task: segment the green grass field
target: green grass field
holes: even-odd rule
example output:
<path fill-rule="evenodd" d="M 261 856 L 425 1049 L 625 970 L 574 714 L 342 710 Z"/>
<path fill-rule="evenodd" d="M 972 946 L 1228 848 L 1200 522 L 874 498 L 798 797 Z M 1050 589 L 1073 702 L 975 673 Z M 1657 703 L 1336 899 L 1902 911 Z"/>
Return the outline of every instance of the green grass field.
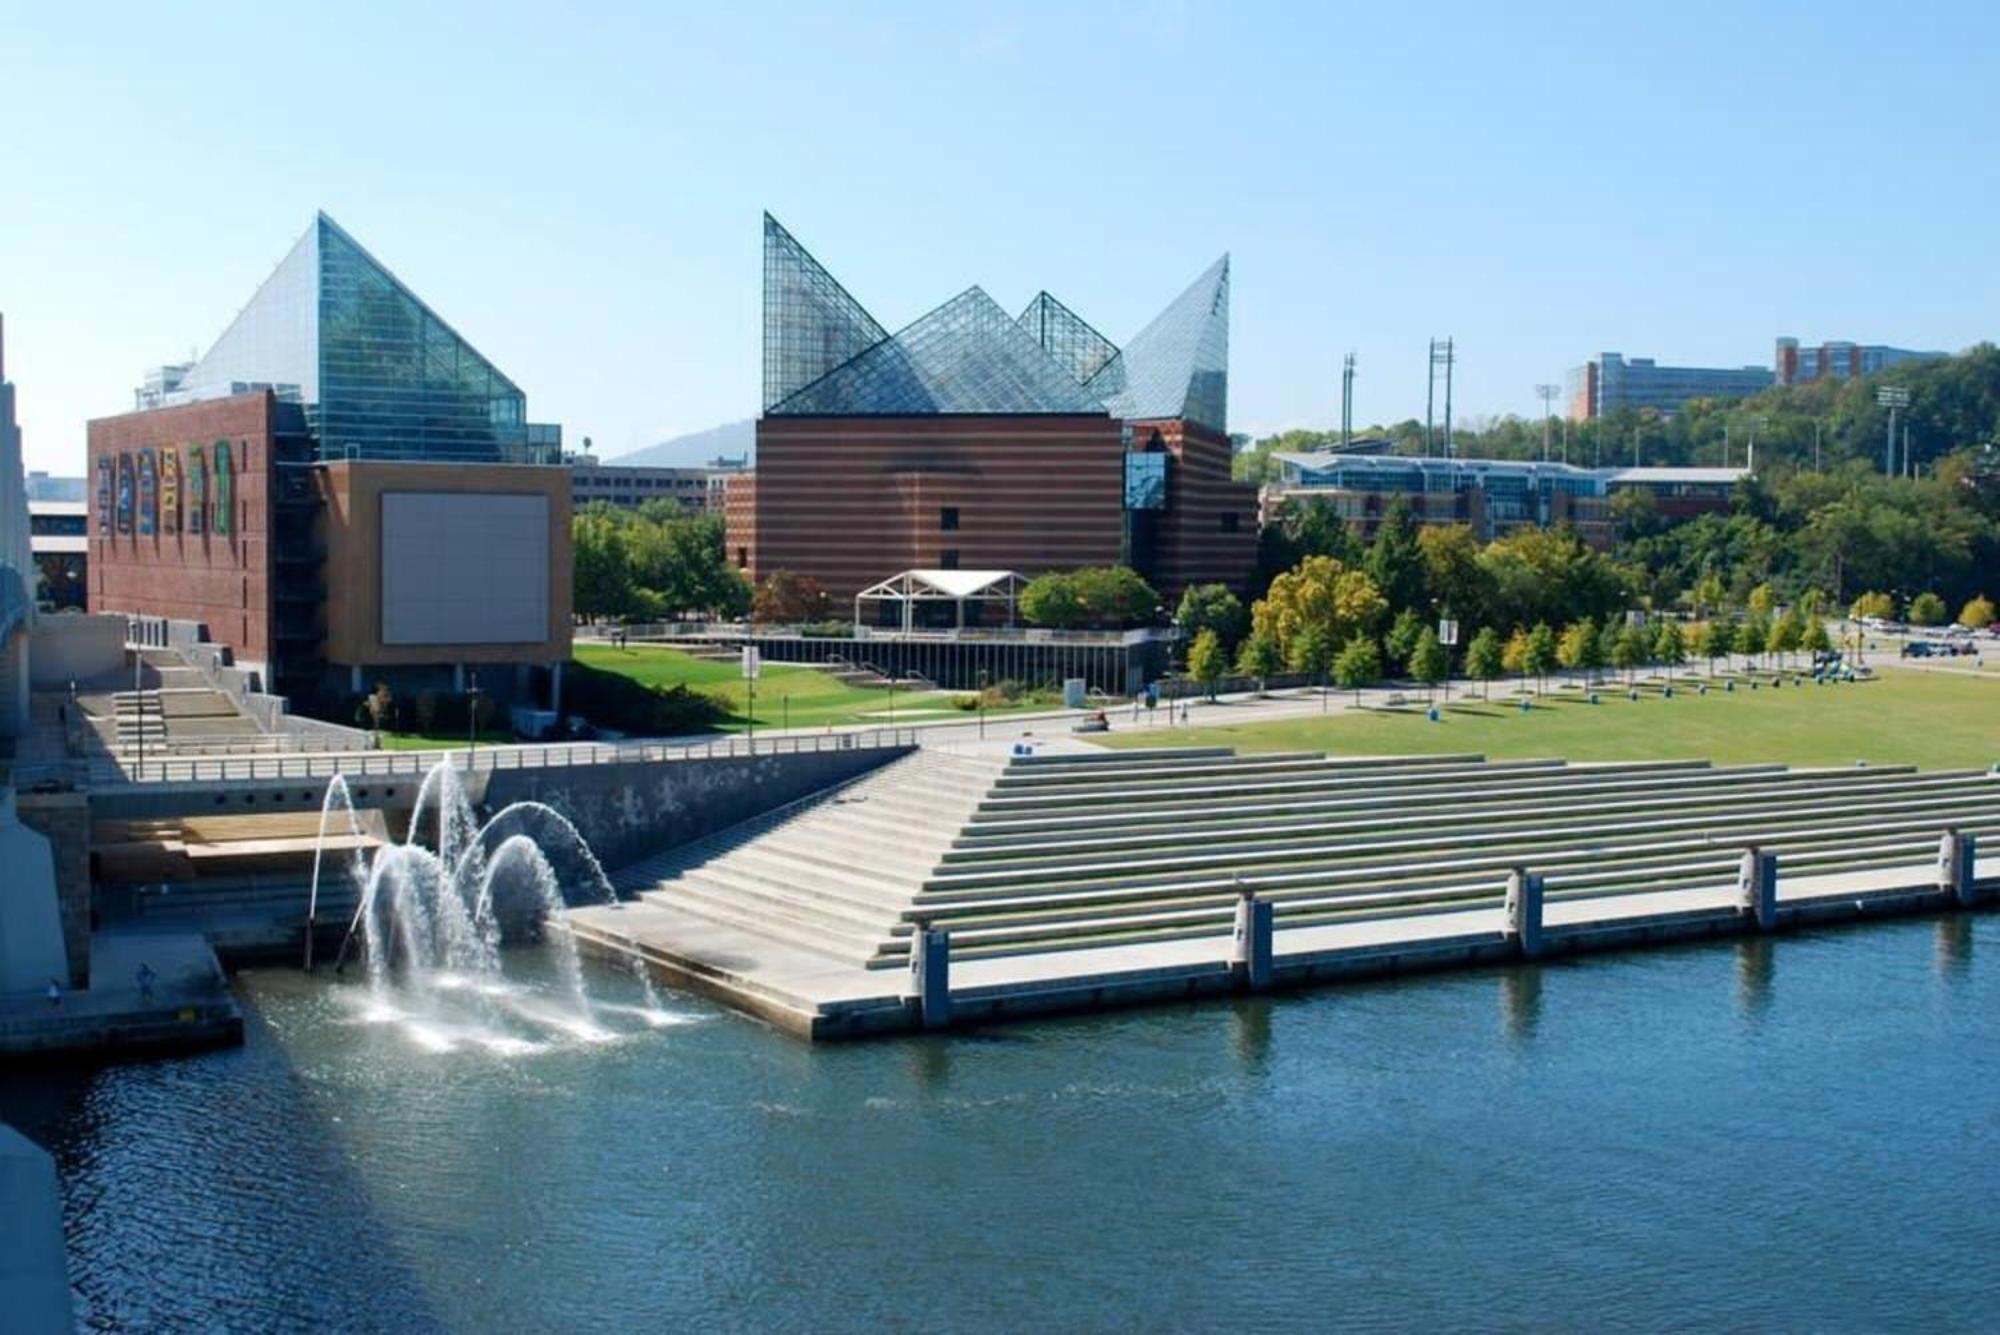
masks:
<path fill-rule="evenodd" d="M 466 734 L 427 734 L 384 730 L 381 734 L 381 747 L 387 750 L 440 750 L 463 749 L 469 745 Z M 479 736 L 479 745 L 512 745 L 516 738 L 509 732 L 497 732 L 490 729 Z"/>
<path fill-rule="evenodd" d="M 890 693 L 883 689 L 846 686 L 826 671 L 804 666 L 765 662 L 755 693 L 756 724 L 764 728 L 859 724 L 889 724 Z M 575 646 L 575 659 L 593 668 L 618 673 L 650 686 L 667 687 L 682 685 L 729 700 L 732 715 L 718 725 L 724 731 L 742 731 L 750 723 L 745 686 L 737 662 L 700 659 L 680 650 L 651 645 L 614 646 L 584 643 Z M 971 716 L 953 708 L 954 692 L 894 692 L 895 718 L 897 722 Z"/>
<path fill-rule="evenodd" d="M 1697 696 L 1691 677 L 1667 700 L 1652 692 L 1631 703 L 1620 686 L 1601 687 L 1602 704 L 1593 706 L 1575 694 L 1543 697 L 1529 714 L 1497 686 L 1491 704 L 1455 691 L 1438 724 L 1426 720 L 1420 691 L 1408 695 L 1418 706 L 1406 712 L 1368 711 L 1258 724 L 1201 726 L 1172 733 L 1176 745 L 1230 746 L 1245 751 L 1298 750 L 1357 755 L 1479 752 L 1495 758 L 1555 757 L 1598 761 L 1705 757 L 1719 763 L 1781 762 L 1801 765 L 1914 764 L 1929 768 L 1986 767 L 2000 761 L 2000 680 L 1890 670 L 1880 680 L 1841 685 L 1748 689 Z M 1167 740 L 1156 731 L 1114 734 L 1109 746 L 1157 746 Z M 1197 707 L 1194 718 L 1202 724 L 1227 714 L 1230 705 Z"/>

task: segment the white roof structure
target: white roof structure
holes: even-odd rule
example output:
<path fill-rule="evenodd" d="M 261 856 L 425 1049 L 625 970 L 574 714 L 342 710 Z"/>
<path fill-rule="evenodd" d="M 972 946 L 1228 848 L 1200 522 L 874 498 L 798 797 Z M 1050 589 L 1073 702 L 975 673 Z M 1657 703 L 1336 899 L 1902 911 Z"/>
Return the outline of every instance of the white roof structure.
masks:
<path fill-rule="evenodd" d="M 869 587 L 855 594 L 855 624 L 863 624 L 862 603 L 888 601 L 903 604 L 902 623 L 906 631 L 912 628 L 914 606 L 928 602 L 953 602 L 956 606 L 956 624 L 962 629 L 965 623 L 965 604 L 969 601 L 1003 600 L 1007 605 L 1009 625 L 1013 624 L 1019 592 L 1027 581 L 1016 572 L 1003 570 L 911 569 Z"/>

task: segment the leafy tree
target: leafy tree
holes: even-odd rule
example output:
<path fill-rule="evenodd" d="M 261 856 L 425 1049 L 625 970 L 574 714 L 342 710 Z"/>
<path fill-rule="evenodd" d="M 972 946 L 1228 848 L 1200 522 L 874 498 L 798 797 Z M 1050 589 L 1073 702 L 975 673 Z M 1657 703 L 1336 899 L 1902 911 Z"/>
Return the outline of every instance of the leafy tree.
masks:
<path fill-rule="evenodd" d="M 1737 625 L 1735 635 L 1736 651 L 1760 660 L 1769 652 L 1769 643 L 1773 629 L 1773 621 L 1769 616 L 1753 612 Z"/>
<path fill-rule="evenodd" d="M 1721 609 L 1727 597 L 1727 589 L 1719 577 L 1712 572 L 1704 575 L 1695 586 L 1693 592 L 1695 611 L 1698 616 L 1705 616 Z"/>
<path fill-rule="evenodd" d="M 1557 645 L 1557 659 L 1561 666 L 1570 671 L 1588 670 L 1595 666 L 1598 638 L 1598 628 L 1588 617 L 1566 626 Z"/>
<path fill-rule="evenodd" d="M 1490 622 L 1494 612 L 1495 579 L 1481 561 L 1481 546 L 1470 527 L 1462 524 L 1427 526 L 1420 531 L 1418 541 L 1423 560 L 1425 588 L 1440 617 L 1448 613 L 1472 626 Z"/>
<path fill-rule="evenodd" d="M 1736 648 L 1736 628 L 1733 622 L 1718 617 L 1707 622 L 1702 629 L 1699 645 L 1700 655 L 1709 661 L 1709 675 L 1714 676 L 1716 660 L 1727 658 Z"/>
<path fill-rule="evenodd" d="M 1772 622 L 1767 636 L 1766 649 L 1776 657 L 1781 668 L 1785 663 L 1785 656 L 1799 648 L 1803 640 L 1804 629 L 1802 620 L 1795 609 Z"/>
<path fill-rule="evenodd" d="M 1531 670 L 1531 639 L 1526 627 L 1516 626 L 1503 648 L 1502 661 L 1504 670 L 1520 677 L 1524 687 Z"/>
<path fill-rule="evenodd" d="M 1313 555 L 1273 580 L 1267 595 L 1253 606 L 1251 617 L 1252 632 L 1270 638 L 1284 661 L 1297 661 L 1297 643 L 1309 629 L 1316 629 L 1324 645 L 1341 644 L 1376 621 L 1386 605 L 1370 576 L 1331 557 Z"/>
<path fill-rule="evenodd" d="M 1421 635 L 1427 628 L 1421 616 L 1413 609 L 1405 607 L 1397 615 L 1387 636 L 1385 646 L 1391 663 L 1400 667 L 1407 668 Z"/>
<path fill-rule="evenodd" d="M 1073 576 L 1086 624 L 1107 629 L 1121 629 L 1152 622 L 1160 612 L 1159 594 L 1136 572 L 1125 566 L 1079 568 Z"/>
<path fill-rule="evenodd" d="M 1277 642 L 1263 632 L 1253 631 L 1240 645 L 1236 667 L 1239 674 L 1255 678 L 1259 694 L 1265 691 L 1269 677 L 1279 671 L 1283 661 Z"/>
<path fill-rule="evenodd" d="M 1188 670 L 1190 677 L 1204 685 L 1211 699 L 1215 698 L 1218 683 L 1227 671 L 1227 659 L 1219 637 L 1211 627 L 1198 633 L 1188 652 Z"/>
<path fill-rule="evenodd" d="M 1409 670 L 1413 677 L 1432 691 L 1449 674 L 1449 655 L 1433 629 L 1426 627 L 1422 631 L 1410 656 Z"/>
<path fill-rule="evenodd" d="M 2000 619 L 1992 600 L 1981 594 L 1966 602 L 1958 617 L 1958 624 L 1971 629 L 1984 629 Z"/>
<path fill-rule="evenodd" d="M 1678 622 L 1671 620 L 1661 621 L 1652 643 L 1652 659 L 1667 668 L 1669 680 L 1673 678 L 1673 670 L 1685 663 L 1688 657 L 1686 638 Z"/>
<path fill-rule="evenodd" d="M 1225 650 L 1233 648 L 1248 629 L 1248 613 L 1240 599 L 1225 585 L 1217 583 L 1188 586 L 1172 620 L 1185 642 L 1190 643 L 1203 629 L 1214 629 Z"/>
<path fill-rule="evenodd" d="M 572 524 L 573 595 L 574 613 L 589 621 L 630 616 L 634 606 L 635 583 L 630 552 L 622 525 L 610 516 L 587 509 L 574 516 Z"/>
<path fill-rule="evenodd" d="M 1056 629 L 1068 629 L 1082 626 L 1085 615 L 1081 595 L 1073 575 L 1068 572 L 1048 572 L 1031 579 L 1019 594 L 1018 607 L 1021 617 L 1031 624 Z"/>
<path fill-rule="evenodd" d="M 1912 624 L 1920 626 L 1935 626 L 1943 623 L 1947 614 L 1947 609 L 1942 599 L 1933 592 L 1925 591 L 1912 600 L 1909 611 L 1909 619 Z"/>
<path fill-rule="evenodd" d="M 1850 616 L 1856 620 L 1869 619 L 1890 620 L 1894 619 L 1896 608 L 1895 601 L 1890 594 L 1883 592 L 1866 592 L 1856 598 L 1850 608 Z"/>
<path fill-rule="evenodd" d="M 1538 689 L 1549 673 L 1553 671 L 1559 662 L 1559 648 L 1555 633 L 1547 622 L 1538 622 L 1530 632 L 1525 663 L 1527 668 L 1537 679 Z"/>
<path fill-rule="evenodd" d="M 1607 621 L 1599 631 L 1592 668 L 1600 671 L 1616 664 L 1620 639 L 1624 629 L 1618 621 Z"/>
<path fill-rule="evenodd" d="M 1398 494 L 1391 500 L 1380 521 L 1366 561 L 1367 572 L 1389 607 L 1399 612 L 1407 610 L 1423 613 L 1428 611 L 1424 554 L 1420 544 L 1418 523 L 1407 499 Z M 1393 656 L 1397 652 L 1392 644 L 1390 651 Z"/>
<path fill-rule="evenodd" d="M 751 614 L 753 621 L 765 624 L 797 624 L 826 620 L 832 605 L 828 593 L 817 578 L 784 569 L 774 569 L 759 582 L 752 597 Z"/>
<path fill-rule="evenodd" d="M 1468 645 L 1465 657 L 1466 673 L 1484 684 L 1484 697 L 1490 699 L 1490 683 L 1505 671 L 1505 653 L 1498 633 L 1490 626 L 1480 628 Z M 1525 653 L 1525 637 L 1521 637 L 1523 649 Z"/>
<path fill-rule="evenodd" d="M 1833 647 L 1831 638 L 1822 619 L 1816 616 L 1806 622 L 1801 641 L 1801 648 L 1814 655 L 1830 652 Z"/>
<path fill-rule="evenodd" d="M 1333 672 L 1336 683 L 1341 689 L 1354 691 L 1358 705 L 1360 688 L 1381 677 L 1382 665 L 1379 650 L 1373 638 L 1365 635 L 1354 635 L 1333 662 Z"/>
<path fill-rule="evenodd" d="M 1307 624 L 1293 640 L 1285 661 L 1291 669 L 1323 680 L 1337 654 L 1338 642 L 1331 627 L 1316 621 Z"/>
<path fill-rule="evenodd" d="M 1767 581 L 1756 586 L 1749 594 L 1747 604 L 1751 611 L 1761 616 L 1770 616 L 1774 610 L 1777 601 L 1776 592 Z"/>
<path fill-rule="evenodd" d="M 1638 625 L 1628 624 L 1617 632 L 1612 654 L 1612 664 L 1626 673 L 1627 685 L 1632 685 L 1636 668 L 1649 662 L 1651 646 L 1643 630 Z"/>

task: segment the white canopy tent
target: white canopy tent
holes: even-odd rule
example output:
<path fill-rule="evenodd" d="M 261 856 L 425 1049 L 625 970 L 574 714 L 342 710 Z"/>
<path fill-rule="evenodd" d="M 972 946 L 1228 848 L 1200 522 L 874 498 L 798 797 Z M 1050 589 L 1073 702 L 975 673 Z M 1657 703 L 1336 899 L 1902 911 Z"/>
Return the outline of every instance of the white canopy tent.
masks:
<path fill-rule="evenodd" d="M 963 629 L 966 623 L 965 612 L 967 602 L 1005 601 L 1008 627 L 1014 626 L 1018 597 L 1026 581 L 1016 572 L 1000 570 L 911 569 L 871 586 L 855 595 L 854 620 L 858 632 L 864 625 L 863 603 L 895 602 L 901 605 L 900 625 L 906 633 L 914 628 L 914 609 L 921 604 L 948 602 L 955 604 L 955 627 Z"/>

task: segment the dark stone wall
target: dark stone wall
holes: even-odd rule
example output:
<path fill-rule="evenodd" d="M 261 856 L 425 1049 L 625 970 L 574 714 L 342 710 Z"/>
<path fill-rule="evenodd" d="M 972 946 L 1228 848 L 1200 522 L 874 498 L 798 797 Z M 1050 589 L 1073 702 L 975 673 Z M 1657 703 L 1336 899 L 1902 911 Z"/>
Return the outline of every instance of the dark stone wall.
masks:
<path fill-rule="evenodd" d="M 533 800 L 549 804 L 576 825 L 608 872 L 862 775 L 908 753 L 908 749 L 869 748 L 747 757 L 495 771 L 488 780 L 481 807 L 487 816 L 513 802 Z M 576 883 L 551 849 L 551 858 L 566 887 Z"/>

